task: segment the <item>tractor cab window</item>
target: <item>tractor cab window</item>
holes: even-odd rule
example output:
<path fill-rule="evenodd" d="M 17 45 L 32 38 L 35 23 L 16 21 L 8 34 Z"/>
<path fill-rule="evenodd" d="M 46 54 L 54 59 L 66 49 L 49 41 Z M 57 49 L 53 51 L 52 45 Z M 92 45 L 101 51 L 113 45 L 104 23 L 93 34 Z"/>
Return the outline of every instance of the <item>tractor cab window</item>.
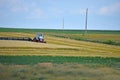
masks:
<path fill-rule="evenodd" d="M 37 36 L 44 36 L 40 33 L 38 33 Z"/>

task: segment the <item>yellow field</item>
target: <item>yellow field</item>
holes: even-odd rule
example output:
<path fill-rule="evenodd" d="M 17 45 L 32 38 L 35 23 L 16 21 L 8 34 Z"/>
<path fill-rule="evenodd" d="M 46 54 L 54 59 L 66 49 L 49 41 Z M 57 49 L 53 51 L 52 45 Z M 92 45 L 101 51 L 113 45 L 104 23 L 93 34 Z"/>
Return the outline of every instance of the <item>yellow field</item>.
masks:
<path fill-rule="evenodd" d="M 27 41 L 20 41 L 4 40 L 0 40 L 0 55 L 44 55 L 61 56 L 93 56 L 110 57 L 120 57 L 120 47 L 118 46 L 108 45 L 104 44 L 96 43 L 89 42 L 79 41 L 68 39 L 52 37 L 47 35 L 45 35 L 45 39 L 47 43 L 46 44 L 42 43 L 31 42 Z M 24 33 L 7 32 L 0 32 L 0 36 L 13 37 L 29 37 L 33 38 L 35 35 L 36 34 Z"/>
<path fill-rule="evenodd" d="M 120 41 L 120 35 L 118 34 L 94 34 L 96 35 L 92 34 L 88 34 L 86 37 L 90 39 L 101 40 L 109 40 L 116 41 Z"/>
<path fill-rule="evenodd" d="M 105 41 L 109 40 L 117 42 L 120 42 L 120 35 L 118 34 L 88 34 L 83 36 L 83 34 L 70 34 L 65 37 L 70 37 L 68 36 L 75 38 L 76 37 L 80 38 L 78 37 L 90 39 L 93 40 Z M 65 36 L 65 35 L 64 34 L 64 36 Z"/>

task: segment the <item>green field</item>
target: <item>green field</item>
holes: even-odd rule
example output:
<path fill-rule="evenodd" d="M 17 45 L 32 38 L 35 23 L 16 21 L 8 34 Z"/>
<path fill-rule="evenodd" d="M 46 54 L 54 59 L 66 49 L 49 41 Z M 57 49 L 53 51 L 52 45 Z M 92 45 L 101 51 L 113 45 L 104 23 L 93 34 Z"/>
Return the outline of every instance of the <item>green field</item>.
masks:
<path fill-rule="evenodd" d="M 63 63 L 73 63 L 88 64 L 88 63 L 91 64 L 102 65 L 106 66 L 104 65 L 114 67 L 116 66 L 114 65 L 120 62 L 120 58 L 116 58 L 110 57 L 106 58 L 100 57 L 74 57 L 70 56 L 72 57 L 62 56 L 0 56 L 0 62 L 4 64 L 23 64 L 21 65 L 29 64 L 33 65 L 38 63 L 42 63 L 46 62 L 47 64 L 47 62 L 54 63 L 62 64 Z"/>
<path fill-rule="evenodd" d="M 0 36 L 3 37 L 29 37 L 33 38 L 36 34 L 36 32 L 40 32 L 44 33 L 45 37 L 46 44 L 33 42 L 25 41 L 20 41 L 4 40 L 0 40 L 0 79 L 5 80 L 57 80 L 67 80 L 65 79 L 74 80 L 120 80 L 120 43 L 120 31 L 108 31 L 94 30 L 90 30 L 89 29 L 88 34 L 84 35 L 84 30 L 58 30 L 38 29 L 20 29 L 4 28 L 0 28 Z"/>
<path fill-rule="evenodd" d="M 15 28 L 0 28 L 0 32 L 28 32 L 26 33 L 30 32 L 28 33 L 39 32 L 51 33 L 55 33 L 66 34 L 83 34 L 84 32 L 84 30 L 65 30 L 51 29 L 21 29 L 17 28 L 19 29 Z M 120 34 L 120 30 L 88 30 L 88 33 L 91 34 L 103 34 L 101 33 L 108 34 Z M 61 32 L 62 32 L 63 33 L 61 33 Z"/>

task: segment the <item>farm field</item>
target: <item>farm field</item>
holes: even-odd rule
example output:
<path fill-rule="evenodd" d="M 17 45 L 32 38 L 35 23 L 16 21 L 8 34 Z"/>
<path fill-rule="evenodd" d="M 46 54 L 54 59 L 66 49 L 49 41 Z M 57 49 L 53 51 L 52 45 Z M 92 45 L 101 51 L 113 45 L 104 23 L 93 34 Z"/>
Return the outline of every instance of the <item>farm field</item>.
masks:
<path fill-rule="evenodd" d="M 44 30 L 14 29 L 8 29 L 0 28 L 0 36 L 3 37 L 28 37 L 33 38 L 36 34 L 36 32 L 43 32 L 45 36 L 45 41 L 47 42 L 46 44 L 27 41 L 20 41 L 4 40 L 0 40 L 0 79 L 5 80 L 34 80 L 65 80 L 69 78 L 71 80 L 118 80 L 120 79 L 119 74 L 120 76 L 120 46 L 115 44 L 118 43 L 119 45 L 120 39 L 120 31 L 88 31 L 87 35 L 83 36 L 83 31 L 77 30 L 67 30 L 64 31 L 60 30 Z M 81 38 L 84 39 L 96 40 L 105 41 L 111 41 L 116 43 L 114 44 L 106 44 L 95 42 L 81 40 Z"/>
<path fill-rule="evenodd" d="M 120 57 L 119 51 L 120 53 L 120 47 L 118 46 L 109 45 L 97 43 L 88 42 L 80 41 L 73 40 L 64 38 L 60 38 L 46 35 L 45 37 L 47 44 L 35 43 L 36 42 L 22 41 L 14 41 L 10 40 L 8 41 L 4 40 L 0 40 L 0 53 L 1 53 L 0 55 L 44 55 L 61 56 L 92 56 L 96 57 L 94 56 L 109 57 Z M 11 37 L 23 37 L 21 36 L 25 37 L 25 36 L 33 38 L 34 34 L 26 33 L 7 32 L 0 32 L 1 37 L 2 36 Z"/>
<path fill-rule="evenodd" d="M 51 63 L 37 63 L 39 64 L 29 65 L 17 65 L 19 64 L 13 65 L 8 65 L 0 64 L 0 71 L 1 71 L 0 75 L 0 79 L 5 80 L 9 80 L 7 79 L 12 80 L 67 80 L 65 79 L 74 80 L 102 80 L 100 79 L 105 80 L 119 80 L 120 78 L 119 73 L 120 75 L 120 73 L 119 69 L 103 66 L 86 65 L 84 65 L 76 63 L 65 63 L 61 64 Z"/>
<path fill-rule="evenodd" d="M 120 63 L 119 65 L 120 59 L 120 58 L 111 58 L 93 57 L 74 57 L 56 56 L 57 57 L 53 56 L 0 56 L 0 60 L 1 64 L 0 65 L 0 71 L 1 71 L 0 75 L 0 79 L 5 80 L 9 79 L 10 80 L 30 80 L 65 80 L 69 78 L 71 80 L 107 80 L 119 80 L 120 78 L 119 74 L 120 74 L 119 68 L 120 70 Z"/>
<path fill-rule="evenodd" d="M 119 45 L 120 47 L 120 32 L 119 30 L 113 31 L 115 30 L 111 31 L 113 30 L 89 30 L 88 29 L 87 34 L 84 35 L 84 30 L 62 30 L 48 29 L 22 29 L 8 28 L 2 28 L 1 27 L 0 32 L 18 32 L 27 33 L 31 33 L 35 34 L 37 32 L 42 32 L 46 35 L 56 37 L 64 38 L 68 38 L 80 41 L 83 40 L 81 41 L 94 42 L 107 44 L 114 45 Z"/>

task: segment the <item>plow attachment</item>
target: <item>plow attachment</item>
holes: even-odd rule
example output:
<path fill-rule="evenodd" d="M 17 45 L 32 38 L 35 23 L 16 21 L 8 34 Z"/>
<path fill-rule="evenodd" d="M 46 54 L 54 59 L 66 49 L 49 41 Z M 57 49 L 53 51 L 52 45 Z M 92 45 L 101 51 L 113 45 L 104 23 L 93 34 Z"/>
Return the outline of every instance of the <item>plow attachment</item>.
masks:
<path fill-rule="evenodd" d="M 32 39 L 28 37 L 0 37 L 0 40 L 14 40 L 27 41 L 32 41 Z"/>

